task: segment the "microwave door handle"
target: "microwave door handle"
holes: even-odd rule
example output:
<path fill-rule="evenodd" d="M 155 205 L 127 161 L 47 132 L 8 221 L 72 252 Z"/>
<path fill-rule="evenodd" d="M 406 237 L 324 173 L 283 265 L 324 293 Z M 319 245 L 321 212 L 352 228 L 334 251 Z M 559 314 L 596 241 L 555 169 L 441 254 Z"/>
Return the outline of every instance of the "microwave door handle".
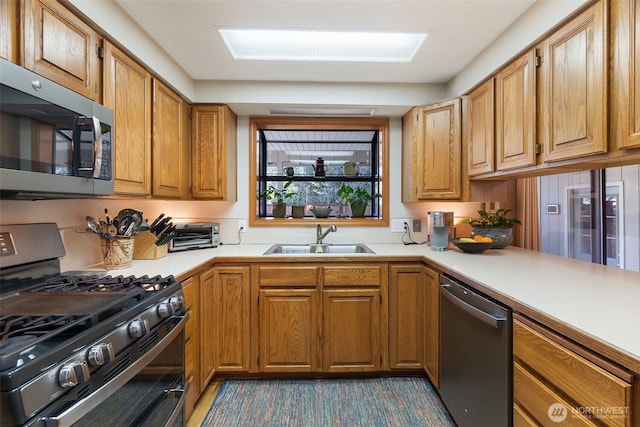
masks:
<path fill-rule="evenodd" d="M 102 158 L 102 137 L 100 123 L 97 117 L 89 117 L 84 116 L 77 117 L 74 130 L 73 145 L 73 168 L 76 176 L 91 176 L 95 178 L 100 178 Z M 93 164 L 92 168 L 84 167 L 81 166 L 81 150 L 82 132 L 85 125 L 91 125 L 93 148 Z"/>
<path fill-rule="evenodd" d="M 96 116 L 91 117 L 92 123 L 93 133 L 94 155 L 94 163 L 93 178 L 100 178 L 102 159 L 102 136 L 100 122 Z"/>

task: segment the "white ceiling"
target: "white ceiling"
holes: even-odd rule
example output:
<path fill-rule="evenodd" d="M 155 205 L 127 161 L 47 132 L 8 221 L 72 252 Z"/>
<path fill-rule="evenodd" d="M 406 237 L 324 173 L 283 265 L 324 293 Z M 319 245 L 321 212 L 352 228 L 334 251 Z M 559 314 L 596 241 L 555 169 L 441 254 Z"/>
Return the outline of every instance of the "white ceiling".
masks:
<path fill-rule="evenodd" d="M 325 82 L 342 83 L 445 83 L 458 73 L 503 31 L 533 4 L 536 0 L 153 0 L 114 0 L 195 80 L 244 81 Z M 429 32 L 429 36 L 411 62 L 395 64 L 386 63 L 304 62 L 232 60 L 218 32 L 217 28 L 245 28 L 290 29 Z"/>

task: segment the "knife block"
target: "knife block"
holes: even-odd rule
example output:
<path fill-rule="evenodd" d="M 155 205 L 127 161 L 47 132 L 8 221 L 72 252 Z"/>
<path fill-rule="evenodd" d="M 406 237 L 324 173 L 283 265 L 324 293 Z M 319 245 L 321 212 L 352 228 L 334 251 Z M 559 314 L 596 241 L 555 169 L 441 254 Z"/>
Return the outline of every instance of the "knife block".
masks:
<path fill-rule="evenodd" d="M 148 231 L 143 231 L 136 234 L 134 248 L 133 259 L 138 260 L 148 260 L 166 257 L 168 253 L 168 243 L 157 247 L 155 244 L 157 237 Z"/>

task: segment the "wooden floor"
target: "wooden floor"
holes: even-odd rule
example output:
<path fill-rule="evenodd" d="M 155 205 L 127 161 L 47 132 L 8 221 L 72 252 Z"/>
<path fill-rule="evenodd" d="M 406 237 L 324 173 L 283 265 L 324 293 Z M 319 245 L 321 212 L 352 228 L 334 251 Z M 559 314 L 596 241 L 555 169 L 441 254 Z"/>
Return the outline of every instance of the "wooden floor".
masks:
<path fill-rule="evenodd" d="M 186 423 L 186 427 L 199 427 L 206 416 L 212 404 L 220 389 L 223 380 L 219 379 L 214 379 L 200 397 Z"/>

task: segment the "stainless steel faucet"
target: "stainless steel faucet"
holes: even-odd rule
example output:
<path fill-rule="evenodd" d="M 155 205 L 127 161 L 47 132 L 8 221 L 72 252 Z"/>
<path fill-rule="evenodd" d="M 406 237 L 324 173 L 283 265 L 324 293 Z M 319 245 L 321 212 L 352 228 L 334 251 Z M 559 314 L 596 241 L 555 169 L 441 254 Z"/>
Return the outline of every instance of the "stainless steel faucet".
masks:
<path fill-rule="evenodd" d="M 317 234 L 316 244 L 321 244 L 323 240 L 330 232 L 334 232 L 337 231 L 337 227 L 334 225 L 332 225 L 327 229 L 323 232 L 320 224 L 318 224 L 316 228 Z"/>

